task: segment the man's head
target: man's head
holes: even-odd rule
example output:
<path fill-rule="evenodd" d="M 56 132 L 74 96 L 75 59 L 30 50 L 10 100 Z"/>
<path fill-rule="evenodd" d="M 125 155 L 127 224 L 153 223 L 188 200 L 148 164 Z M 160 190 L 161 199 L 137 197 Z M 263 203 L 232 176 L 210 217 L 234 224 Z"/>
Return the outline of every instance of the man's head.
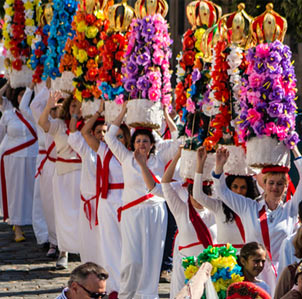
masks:
<path fill-rule="evenodd" d="M 100 266 L 92 262 L 88 262 L 79 266 L 72 271 L 68 284 L 69 291 L 68 292 L 68 298 L 73 299 L 103 298 L 106 294 L 106 281 L 109 275 L 106 270 Z"/>

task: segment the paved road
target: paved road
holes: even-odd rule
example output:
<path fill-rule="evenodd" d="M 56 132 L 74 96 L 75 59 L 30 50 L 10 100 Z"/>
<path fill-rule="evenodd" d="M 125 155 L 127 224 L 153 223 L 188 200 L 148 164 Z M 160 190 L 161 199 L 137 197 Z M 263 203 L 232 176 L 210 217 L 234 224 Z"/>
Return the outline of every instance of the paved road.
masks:
<path fill-rule="evenodd" d="M 55 298 L 66 284 L 70 273 L 74 268 L 80 264 L 79 256 L 75 255 L 70 256 L 69 270 L 55 270 L 55 260 L 47 258 L 45 255 L 47 251 L 43 246 L 36 245 L 36 241 L 31 226 L 24 227 L 26 241 L 21 243 L 15 243 L 13 239 L 14 235 L 10 226 L 3 222 L 0 216 L 0 298 L 13 298 L 17 299 L 22 298 Z M 159 288 L 160 298 L 169 298 L 169 284 L 160 284 Z"/>

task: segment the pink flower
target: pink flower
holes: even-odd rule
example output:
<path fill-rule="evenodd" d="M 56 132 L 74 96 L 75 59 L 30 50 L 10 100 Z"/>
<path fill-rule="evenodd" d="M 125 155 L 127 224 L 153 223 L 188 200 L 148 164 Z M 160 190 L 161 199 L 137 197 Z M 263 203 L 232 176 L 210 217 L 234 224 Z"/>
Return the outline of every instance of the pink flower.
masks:
<path fill-rule="evenodd" d="M 162 100 L 162 104 L 166 106 L 169 106 L 171 103 L 172 98 L 170 94 L 165 94 L 164 96 L 163 94 Z"/>
<path fill-rule="evenodd" d="M 188 112 L 194 113 L 195 111 L 195 104 L 190 97 L 189 99 L 188 97 L 186 104 L 186 108 Z"/>
<path fill-rule="evenodd" d="M 153 58 L 152 60 L 154 64 L 161 65 L 164 59 L 164 52 L 162 50 L 158 50 L 153 53 Z"/>
<path fill-rule="evenodd" d="M 269 46 L 268 44 L 261 44 L 256 47 L 256 53 L 255 53 L 257 57 L 261 58 L 265 58 L 269 56 L 270 51 Z"/>
<path fill-rule="evenodd" d="M 153 83 L 154 82 L 159 82 L 161 81 L 161 77 L 160 72 L 156 71 L 152 71 L 154 72 L 149 72 L 147 75 L 149 80 Z"/>
<path fill-rule="evenodd" d="M 192 137 L 192 131 L 190 130 L 186 127 L 185 130 L 185 132 L 188 137 Z"/>
<path fill-rule="evenodd" d="M 152 89 L 151 87 L 148 91 L 148 98 L 152 101 L 156 102 L 160 101 L 161 95 L 161 91 L 158 89 L 152 87 Z"/>
<path fill-rule="evenodd" d="M 268 136 L 272 136 L 270 135 L 276 134 L 277 130 L 277 128 L 274 122 L 270 122 L 266 124 L 265 126 L 264 133 Z"/>
<path fill-rule="evenodd" d="M 263 75 L 258 74 L 254 72 L 255 73 L 252 73 L 249 77 L 249 83 L 252 88 L 257 88 L 261 86 L 262 86 L 264 79 L 265 79 Z"/>
<path fill-rule="evenodd" d="M 250 62 L 250 60 L 246 71 L 247 74 L 252 74 L 254 71 L 254 62 Z"/>
<path fill-rule="evenodd" d="M 124 96 L 125 95 L 121 94 L 117 96 L 116 95 L 115 102 L 116 104 L 120 105 L 124 103 Z"/>
<path fill-rule="evenodd" d="M 287 137 L 288 132 L 288 128 L 282 127 L 276 127 L 276 132 L 278 140 L 282 141 L 283 140 Z"/>
<path fill-rule="evenodd" d="M 259 112 L 258 113 L 256 109 L 252 108 L 253 109 L 249 109 L 248 112 L 248 118 L 252 126 L 253 125 L 257 122 L 257 121 L 261 119 L 261 114 Z"/>
<path fill-rule="evenodd" d="M 254 106 L 255 106 L 260 102 L 258 101 L 262 101 L 260 99 L 260 95 L 261 95 L 259 91 L 255 92 L 251 91 L 253 92 L 247 92 L 247 97 L 249 102 Z"/>

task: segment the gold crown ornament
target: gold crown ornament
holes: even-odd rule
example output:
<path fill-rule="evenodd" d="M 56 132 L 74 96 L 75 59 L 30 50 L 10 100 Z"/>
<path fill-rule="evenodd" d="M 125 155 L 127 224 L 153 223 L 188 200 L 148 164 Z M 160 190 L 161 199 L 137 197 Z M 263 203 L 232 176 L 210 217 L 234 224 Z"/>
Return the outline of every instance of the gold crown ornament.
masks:
<path fill-rule="evenodd" d="M 135 11 L 136 17 L 141 18 L 141 19 L 148 15 L 160 14 L 164 17 L 167 15 L 168 11 L 168 5 L 166 1 L 164 0 L 137 0 L 134 7 Z"/>
<path fill-rule="evenodd" d="M 222 11 L 221 7 L 210 1 L 204 0 L 197 0 L 199 1 L 194 1 L 188 4 L 186 8 L 186 12 L 188 20 L 194 30 L 197 27 L 205 26 L 208 28 L 212 27 L 217 21 L 221 16 L 222 12 Z"/>
<path fill-rule="evenodd" d="M 250 47 L 252 43 L 251 25 L 253 20 L 253 18 L 246 13 L 244 9 L 245 9 L 245 3 L 240 3 L 237 8 L 238 8 L 236 12 L 230 13 L 225 15 L 219 20 L 218 25 L 219 35 L 224 39 L 230 44 L 234 44 L 245 49 Z"/>
<path fill-rule="evenodd" d="M 122 2 L 121 3 L 110 6 L 108 10 L 108 17 L 111 31 L 112 30 L 118 32 L 126 32 L 128 29 L 135 15 L 134 9 L 130 6 L 127 4 L 127 0 L 122 0 Z"/>
<path fill-rule="evenodd" d="M 266 11 L 259 16 L 255 18 L 251 25 L 251 29 L 253 34 L 253 37 L 257 43 L 257 44 L 269 42 L 272 42 L 276 40 L 283 42 L 283 40 L 287 30 L 287 23 L 286 19 L 281 16 L 273 10 L 273 5 L 274 4 L 270 3 L 266 5 Z"/>
<path fill-rule="evenodd" d="M 88 14 L 94 14 L 92 13 L 96 10 L 101 10 L 106 14 L 108 10 L 108 8 L 115 2 L 112 0 L 80 0 L 80 8 L 85 12 Z"/>

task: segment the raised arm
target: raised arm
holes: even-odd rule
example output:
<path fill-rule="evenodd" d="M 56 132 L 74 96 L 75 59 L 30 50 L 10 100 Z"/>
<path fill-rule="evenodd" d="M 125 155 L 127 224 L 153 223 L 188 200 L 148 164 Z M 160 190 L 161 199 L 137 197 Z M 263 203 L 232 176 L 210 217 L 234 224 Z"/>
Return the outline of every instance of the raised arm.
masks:
<path fill-rule="evenodd" d="M 49 97 L 49 91 L 47 87 L 45 86 L 36 94 L 35 95 L 33 100 L 30 105 L 30 108 L 31 110 L 36 123 L 38 123 L 40 117 L 47 103 L 47 101 Z"/>
<path fill-rule="evenodd" d="M 166 105 L 164 108 L 164 116 L 168 126 L 171 134 L 176 131 L 177 133 L 177 127 L 175 123 L 171 117 L 168 111 L 168 107 Z"/>
<path fill-rule="evenodd" d="M 127 102 L 124 102 L 122 108 L 121 112 L 118 116 L 113 123 L 115 126 L 119 127 L 122 123 L 125 115 L 127 111 Z"/>
<path fill-rule="evenodd" d="M 27 87 L 25 92 L 23 96 L 19 105 L 19 108 L 22 114 L 23 114 L 28 118 L 33 121 L 34 121 L 33 115 L 31 110 L 29 106 L 30 102 L 33 92 L 35 84 L 32 82 L 29 87 Z"/>
<path fill-rule="evenodd" d="M 210 197 L 203 192 L 203 172 L 204 166 L 207 156 L 207 152 L 205 148 L 204 147 L 200 147 L 197 151 L 197 160 L 196 171 L 194 179 L 193 192 L 193 198 L 201 204 L 210 210 L 214 212 L 217 212 L 222 205 L 221 201 L 218 200 Z"/>
<path fill-rule="evenodd" d="M 76 105 L 74 113 L 71 115 L 71 119 L 69 125 L 69 131 L 73 133 L 77 131 L 77 123 L 78 121 L 81 116 L 81 103 L 78 101 L 76 101 Z"/>
<path fill-rule="evenodd" d="M 175 156 L 164 173 L 164 174 L 161 181 L 163 183 L 168 183 L 172 182 L 176 166 L 181 156 L 181 152 L 182 148 L 180 146 Z"/>
<path fill-rule="evenodd" d="M 60 92 L 56 92 L 52 94 L 51 93 L 46 105 L 39 119 L 38 123 L 41 128 L 47 133 L 49 131 L 50 127 L 49 115 L 51 108 L 55 107 L 55 105 L 57 102 L 61 97 L 61 93 Z"/>
<path fill-rule="evenodd" d="M 90 133 L 94 124 L 101 115 L 103 111 L 104 103 L 102 99 L 100 106 L 98 110 L 85 124 L 81 131 L 83 137 L 86 141 L 88 145 L 92 148 L 93 151 L 97 152 L 99 147 L 100 143 L 94 135 Z"/>
<path fill-rule="evenodd" d="M 0 90 L 0 105 L 4 104 L 3 103 L 3 97 L 6 91 L 9 86 L 9 79 L 2 87 Z"/>

